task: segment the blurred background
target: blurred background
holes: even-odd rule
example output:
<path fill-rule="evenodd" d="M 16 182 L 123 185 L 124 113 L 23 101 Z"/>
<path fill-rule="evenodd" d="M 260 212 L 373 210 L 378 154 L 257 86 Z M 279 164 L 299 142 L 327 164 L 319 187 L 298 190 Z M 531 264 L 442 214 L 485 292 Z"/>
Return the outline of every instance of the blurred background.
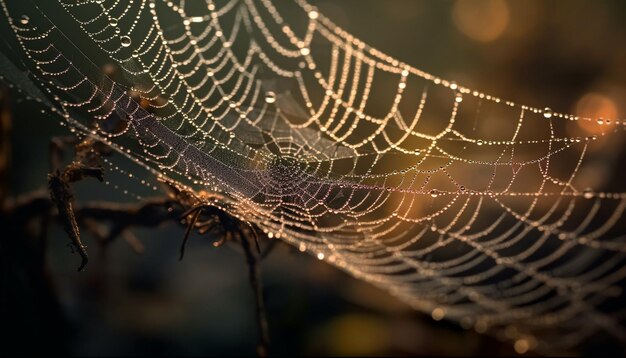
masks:
<path fill-rule="evenodd" d="M 184 228 L 171 225 L 156 229 L 139 229 L 132 231 L 146 248 L 138 256 L 120 239 L 103 251 L 88 234 L 84 237 L 92 258 L 86 272 L 76 273 L 79 259 L 66 245 L 67 237 L 58 225 L 50 225 L 45 252 L 46 285 L 38 286 L 29 281 L 27 273 L 2 269 L 2 301 L 5 328 L 13 328 L 12 340 L 28 351 L 82 355 L 254 355 L 257 341 L 254 301 L 243 254 L 236 244 L 214 249 L 209 239 L 193 235 L 187 247 L 185 260 L 178 262 L 178 251 Z M 503 98 L 542 107 L 548 104 L 555 110 L 593 118 L 599 117 L 624 118 L 626 102 L 626 2 L 621 0 L 589 1 L 565 0 L 462 0 L 456 1 L 426 0 L 319 0 L 310 2 L 338 25 L 378 49 L 420 69 Z M 515 355 L 514 346 L 415 312 L 390 296 L 286 245 L 279 245 L 261 264 L 271 339 L 271 355 Z M 2 139 L 4 150 L 10 142 L 11 155 L 1 164 L 10 197 L 44 188 L 49 167 L 47 158 L 49 138 L 68 133 L 54 121 L 40 122 L 39 112 L 15 94 L 3 89 L 3 118 L 11 117 L 10 137 Z M 77 201 L 110 200 L 127 202 L 133 198 L 110 187 L 106 190 L 95 181 L 78 182 L 76 192 Z M 602 349 L 606 352 L 623 352 L 623 348 L 593 341 L 570 353 L 585 355 Z M 597 185 L 601 186 L 609 168 L 600 161 L 595 172 Z M 623 146 L 616 142 L 614 153 L 623 159 Z M 139 190 L 139 185 L 121 182 L 132 192 Z M 24 275 L 20 285 L 5 285 L 20 276 Z M 14 253 L 1 246 L 3 260 Z"/>

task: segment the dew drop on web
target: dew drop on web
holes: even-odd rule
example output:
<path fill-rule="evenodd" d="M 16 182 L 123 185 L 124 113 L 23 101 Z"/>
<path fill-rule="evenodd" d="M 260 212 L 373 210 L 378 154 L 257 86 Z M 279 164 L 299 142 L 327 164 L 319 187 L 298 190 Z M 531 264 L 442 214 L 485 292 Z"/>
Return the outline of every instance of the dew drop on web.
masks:
<path fill-rule="evenodd" d="M 549 119 L 553 116 L 553 112 L 550 107 L 546 107 L 543 111 L 543 114 L 544 118 Z"/>
<path fill-rule="evenodd" d="M 130 37 L 125 35 L 120 38 L 121 44 L 124 47 L 129 47 L 131 45 L 131 41 L 132 42 Z"/>
<path fill-rule="evenodd" d="M 267 91 L 265 95 L 265 102 L 271 104 L 271 103 L 275 103 L 276 99 L 276 94 L 272 91 Z"/>

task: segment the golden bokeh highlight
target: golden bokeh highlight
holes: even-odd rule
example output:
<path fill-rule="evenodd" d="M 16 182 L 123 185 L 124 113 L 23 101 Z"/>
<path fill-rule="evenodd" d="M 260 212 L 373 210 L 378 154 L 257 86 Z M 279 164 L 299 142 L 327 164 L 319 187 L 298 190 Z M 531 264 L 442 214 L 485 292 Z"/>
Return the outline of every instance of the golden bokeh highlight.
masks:
<path fill-rule="evenodd" d="M 526 353 L 530 349 L 530 345 L 527 339 L 522 338 L 517 340 L 516 340 L 514 344 L 514 349 L 518 354 L 522 354 Z"/>
<path fill-rule="evenodd" d="M 542 20 L 545 15 L 545 9 L 542 8 L 546 6 L 543 2 L 527 1 L 518 1 L 507 3 L 511 15 L 510 22 L 506 30 L 506 36 L 510 38 L 515 38 L 516 41 L 526 41 L 531 39 L 530 34 L 538 25 Z"/>
<path fill-rule="evenodd" d="M 576 116 L 583 118 L 589 118 L 593 121 L 583 120 L 577 121 L 579 127 L 590 134 L 599 134 L 607 130 L 607 127 L 612 125 L 611 121 L 606 121 L 606 119 L 614 119 L 618 117 L 618 111 L 617 106 L 612 99 L 604 95 L 596 93 L 587 93 L 577 101 L 574 112 Z"/>
<path fill-rule="evenodd" d="M 481 42 L 490 42 L 500 38 L 510 24 L 510 12 L 509 7 L 505 1 L 501 0 L 457 0 L 454 5 L 452 11 L 452 18 L 457 28 L 465 35 L 473 40 Z"/>
<path fill-rule="evenodd" d="M 431 317 L 436 321 L 439 321 L 443 319 L 445 315 L 445 311 L 443 308 L 438 307 L 434 309 L 433 309 L 431 313 Z"/>
<path fill-rule="evenodd" d="M 384 347 L 388 346 L 391 338 L 387 328 L 380 319 L 368 315 L 350 314 L 338 318 L 332 321 L 324 330 L 323 339 L 328 342 L 331 355 L 347 356 L 367 356 L 376 355 L 383 351 Z"/>

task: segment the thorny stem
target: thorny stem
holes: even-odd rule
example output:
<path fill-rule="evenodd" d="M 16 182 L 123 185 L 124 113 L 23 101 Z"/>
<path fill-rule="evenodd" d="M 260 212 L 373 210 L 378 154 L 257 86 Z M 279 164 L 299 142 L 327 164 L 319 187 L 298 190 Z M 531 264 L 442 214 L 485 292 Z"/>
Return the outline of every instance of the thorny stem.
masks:
<path fill-rule="evenodd" d="M 202 208 L 198 208 L 193 215 L 191 219 L 185 218 L 185 220 L 188 220 L 187 227 L 183 240 L 181 244 L 180 251 L 179 261 L 182 261 L 183 257 L 184 257 L 185 247 L 188 240 L 189 236 L 197 221 L 202 211 Z"/>
<path fill-rule="evenodd" d="M 243 248 L 248 266 L 250 283 L 255 295 L 256 314 L 259 334 L 259 342 L 257 346 L 257 356 L 264 357 L 268 356 L 269 350 L 269 329 L 264 302 L 262 285 L 260 279 L 260 264 L 259 259 L 255 254 L 253 250 L 249 239 L 246 234 L 240 231 L 239 235 L 242 247 Z"/>
<path fill-rule="evenodd" d="M 255 296 L 255 305 L 259 336 L 259 342 L 257 346 L 257 355 L 261 357 L 267 357 L 269 349 L 269 331 L 260 276 L 260 261 L 264 255 L 261 253 L 258 236 L 254 226 L 246 222 L 249 227 L 249 234 L 242 229 L 242 223 L 215 208 L 199 205 L 187 210 L 182 216 L 187 222 L 187 227 L 180 251 L 180 261 L 184 255 L 185 245 L 201 214 L 216 215 L 226 230 L 225 235 L 236 234 L 239 238 L 244 251 L 248 266 L 250 283 Z M 94 177 L 102 181 L 104 172 L 102 168 L 88 165 L 94 163 L 94 158 L 89 156 L 94 143 L 86 141 L 76 145 L 76 153 L 75 160 L 69 164 L 61 171 L 57 170 L 52 172 L 48 178 L 50 194 L 52 201 L 56 206 L 65 229 L 71 240 L 72 245 L 76 248 L 82 259 L 79 272 L 85 267 L 88 261 L 86 247 L 82 244 L 73 205 L 74 199 L 70 184 L 88 177 Z M 60 162 L 60 148 L 73 141 L 64 138 L 64 140 L 53 142 L 51 146 L 54 156 L 57 160 L 50 160 L 53 166 Z M 127 225 L 118 223 L 104 240 L 103 244 L 109 243 L 112 238 L 123 234 Z M 250 235 L 253 237 L 255 249 L 253 251 Z M 93 231 L 95 226 L 91 225 Z M 141 213 L 140 209 L 137 214 Z"/>
<path fill-rule="evenodd" d="M 79 230 L 74 213 L 73 204 L 73 196 L 68 183 L 62 178 L 61 174 L 57 171 L 56 173 L 50 174 L 48 180 L 51 199 L 56 205 L 65 231 L 69 237 L 73 246 L 76 248 L 81 257 L 81 263 L 78 269 L 79 272 L 85 267 L 88 262 L 88 257 L 85 246 L 81 242 Z"/>
<path fill-rule="evenodd" d="M 71 240 L 71 244 L 80 253 L 81 261 L 78 271 L 82 271 L 88 262 L 86 247 L 81 241 L 79 227 L 74 207 L 74 198 L 70 184 L 88 177 L 95 177 L 102 182 L 104 171 L 100 166 L 93 166 L 94 162 L 89 153 L 93 153 L 94 143 L 88 140 L 78 144 L 74 136 L 52 138 L 50 145 L 50 172 L 48 182 L 50 199 L 57 209 L 65 230 Z M 83 217 L 81 221 L 94 231 L 96 227 L 90 218 L 116 218 L 117 226 L 107 235 L 99 233 L 103 246 L 119 235 L 124 236 L 138 252 L 142 251 L 142 245 L 125 229 L 132 224 L 154 226 L 177 217 L 176 214 L 155 215 L 155 209 L 162 207 L 168 200 L 162 202 L 150 202 L 139 207 L 124 207 L 114 204 L 105 204 L 79 210 Z M 238 232 L 248 265 L 250 282 L 254 292 L 256 312 L 259 333 L 258 356 L 264 357 L 268 355 L 269 343 L 269 332 L 260 277 L 260 269 L 259 262 L 270 250 L 261 255 L 256 229 L 248 223 L 254 239 L 258 258 L 254 253 L 247 235 L 239 228 Z M 10 129 L 10 115 L 6 91 L 0 91 L 0 158 L 0 209 L 4 212 L 4 200 L 7 195 L 7 169 L 9 165 L 10 151 L 9 137 Z M 23 208 L 28 209 L 34 203 L 42 203 L 41 208 L 33 210 L 37 212 L 41 211 L 42 227 L 46 227 L 49 220 L 48 211 L 50 206 L 44 196 L 32 195 L 27 198 L 26 202 L 14 209 L 19 211 Z M 75 160 L 60 170 L 64 146 L 76 144 Z M 183 256 L 185 244 L 199 217 L 203 210 L 198 208 L 189 222 L 181 248 L 181 260 Z M 45 228 L 40 235 L 45 235 Z"/>
<path fill-rule="evenodd" d="M 99 181 L 103 181 L 103 169 L 99 167 L 93 167 L 77 162 L 72 162 L 65 167 L 62 172 L 58 170 L 48 175 L 48 183 L 52 202 L 56 205 L 65 230 L 69 237 L 73 246 L 77 249 L 81 257 L 81 263 L 77 271 L 80 271 L 85 267 L 88 261 L 88 257 L 85 246 L 81 242 L 80 234 L 73 207 L 74 199 L 70 184 L 86 177 L 96 177 Z"/>
<path fill-rule="evenodd" d="M 257 252 L 260 256 L 261 260 L 263 258 L 259 242 L 259 237 L 255 228 L 253 225 L 247 222 L 243 222 L 246 224 L 247 224 L 254 238 L 255 245 Z"/>

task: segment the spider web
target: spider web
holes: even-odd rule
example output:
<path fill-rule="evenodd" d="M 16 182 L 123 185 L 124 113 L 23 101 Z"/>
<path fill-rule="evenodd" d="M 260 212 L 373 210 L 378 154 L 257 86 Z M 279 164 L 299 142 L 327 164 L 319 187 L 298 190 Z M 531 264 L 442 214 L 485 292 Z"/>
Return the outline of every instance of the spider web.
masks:
<path fill-rule="evenodd" d="M 512 341 L 527 349 L 560 349 L 575 346 L 600 330 L 626 342 L 623 286 L 626 274 L 623 217 L 626 193 L 588 189 L 589 163 L 602 158 L 590 154 L 590 148 L 622 135 L 626 121 L 580 117 L 508 101 L 426 73 L 377 50 L 340 28 L 304 1 L 274 3 L 268 0 L 188 1 L 61 0 L 57 3 L 42 4 L 1 2 L 20 49 L 17 60 L 1 57 L 3 78 L 23 90 L 74 131 L 103 141 L 159 177 L 263 229 L 269 238 L 279 238 L 385 290 L 437 320 L 444 318 Z M 72 21 L 52 20 L 44 13 L 63 16 Z M 216 202 L 209 193 L 220 193 L 225 199 Z M 113 63 L 108 77 L 101 72 Z M 594 136 L 582 129 L 594 127 Z"/>

